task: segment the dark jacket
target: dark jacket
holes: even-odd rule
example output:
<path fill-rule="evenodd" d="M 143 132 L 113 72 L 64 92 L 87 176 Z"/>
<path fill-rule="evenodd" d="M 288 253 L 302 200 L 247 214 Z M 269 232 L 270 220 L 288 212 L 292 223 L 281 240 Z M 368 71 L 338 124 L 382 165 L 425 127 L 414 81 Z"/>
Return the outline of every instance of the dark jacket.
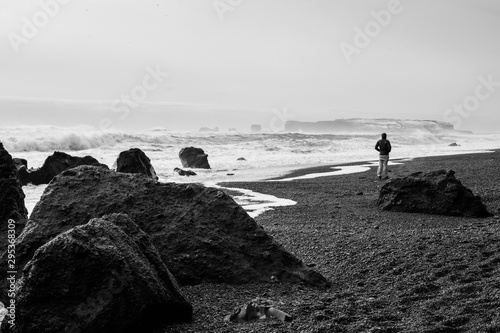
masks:
<path fill-rule="evenodd" d="M 380 139 L 376 144 L 375 147 L 376 150 L 380 152 L 380 155 L 389 155 L 390 151 L 391 153 L 391 148 L 392 148 L 389 140 Z"/>

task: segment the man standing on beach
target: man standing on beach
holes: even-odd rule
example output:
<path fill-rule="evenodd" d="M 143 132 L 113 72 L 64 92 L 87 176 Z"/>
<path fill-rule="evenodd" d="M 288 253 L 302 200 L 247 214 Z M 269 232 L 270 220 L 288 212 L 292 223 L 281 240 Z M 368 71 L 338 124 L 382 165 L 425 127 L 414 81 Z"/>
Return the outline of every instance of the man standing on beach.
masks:
<path fill-rule="evenodd" d="M 382 133 L 381 138 L 382 139 L 376 142 L 375 149 L 380 152 L 379 153 L 379 166 L 377 171 L 377 175 L 379 179 L 384 178 L 384 179 L 388 179 L 389 178 L 387 174 L 388 173 L 388 169 L 387 167 L 389 159 L 389 153 L 391 152 L 391 148 L 392 148 L 389 140 L 387 140 L 387 135 L 386 133 Z"/>

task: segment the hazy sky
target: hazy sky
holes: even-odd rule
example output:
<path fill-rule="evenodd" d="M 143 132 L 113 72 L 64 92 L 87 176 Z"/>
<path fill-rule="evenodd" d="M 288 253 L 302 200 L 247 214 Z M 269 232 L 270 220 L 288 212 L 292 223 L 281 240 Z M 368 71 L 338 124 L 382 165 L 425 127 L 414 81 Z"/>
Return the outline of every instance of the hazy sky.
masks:
<path fill-rule="evenodd" d="M 279 128 L 284 120 L 324 120 L 355 117 L 376 118 L 382 117 L 447 120 L 461 129 L 500 132 L 500 0 L 154 0 L 39 0 L 0 0 L 0 126 L 40 124 L 110 126 L 125 129 L 157 126 L 173 129 L 197 129 L 201 126 L 246 129 L 253 123 Z"/>

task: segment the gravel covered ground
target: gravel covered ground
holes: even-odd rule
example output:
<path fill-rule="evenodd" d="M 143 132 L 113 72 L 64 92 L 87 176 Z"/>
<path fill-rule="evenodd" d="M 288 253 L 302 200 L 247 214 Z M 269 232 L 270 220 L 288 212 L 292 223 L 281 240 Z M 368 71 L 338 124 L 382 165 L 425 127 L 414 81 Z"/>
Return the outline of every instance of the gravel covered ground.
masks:
<path fill-rule="evenodd" d="M 328 278 L 334 286 L 326 291 L 301 286 L 276 283 L 234 286 L 226 285 L 201 285 L 181 288 L 195 308 L 194 324 L 169 327 L 166 332 L 426 332 L 500 332 L 500 151 L 489 153 L 416 159 L 390 168 L 390 178 L 405 176 L 415 171 L 455 170 L 457 179 L 480 196 L 494 217 L 477 219 L 380 211 L 375 204 L 382 181 L 377 181 L 374 168 L 364 173 L 287 182 L 230 183 L 223 186 L 244 188 L 297 201 L 295 206 L 281 207 L 258 216 L 255 221 L 288 250 Z M 285 323 L 272 319 L 246 324 L 224 323 L 223 318 L 235 308 L 259 296 L 269 298 L 280 304 L 279 308 L 295 317 L 293 322 Z M 292 176 L 314 172 L 331 171 L 326 167 L 296 171 Z"/>

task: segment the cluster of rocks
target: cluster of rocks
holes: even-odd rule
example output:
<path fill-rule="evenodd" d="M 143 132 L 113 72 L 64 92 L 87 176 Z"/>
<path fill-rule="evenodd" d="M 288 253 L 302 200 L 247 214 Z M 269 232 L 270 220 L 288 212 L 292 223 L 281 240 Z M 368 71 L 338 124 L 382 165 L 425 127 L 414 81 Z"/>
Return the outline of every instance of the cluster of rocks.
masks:
<path fill-rule="evenodd" d="M 28 163 L 26 159 L 16 158 L 13 159 L 14 167 L 17 172 L 17 176 L 22 185 L 33 184 L 33 185 L 48 184 L 56 176 L 66 170 L 74 168 L 83 165 L 97 166 L 106 169 L 110 168 L 106 165 L 101 163 L 92 156 L 76 157 L 63 152 L 56 151 L 44 161 L 42 167 L 35 169 L 28 169 Z M 116 171 L 126 173 L 140 173 L 152 178 L 158 180 L 156 172 L 150 160 L 142 150 L 137 148 L 132 148 L 120 153 L 116 162 Z M 208 160 L 208 156 L 201 148 L 189 147 L 185 147 L 179 153 L 179 157 L 183 167 L 190 168 L 194 168 L 211 169 Z M 193 171 L 176 168 L 173 171 L 182 176 L 194 176 L 197 174 Z"/>
<path fill-rule="evenodd" d="M 17 169 L 20 181 L 24 185 L 31 183 L 34 185 L 47 184 L 57 175 L 63 171 L 72 168 L 82 165 L 92 165 L 102 167 L 107 169 L 108 167 L 97 160 L 91 156 L 79 157 L 75 157 L 62 152 L 54 152 L 53 155 L 49 156 L 41 167 L 35 170 L 27 170 L 27 161 L 23 159 L 17 159 L 16 164 Z"/>
<path fill-rule="evenodd" d="M 271 237 L 228 195 L 221 191 L 198 184 L 159 183 L 148 157 L 140 150 L 132 149 L 119 155 L 116 172 L 101 165 L 82 165 L 64 171 L 54 176 L 31 214 L 29 221 L 20 224 L 15 243 L 17 272 L 15 288 L 17 296 L 16 325 L 12 329 L 4 319 L 1 332 L 48 332 L 67 331 L 90 332 L 154 332 L 171 323 L 192 321 L 193 309 L 177 286 L 208 282 L 236 284 L 278 281 L 285 283 L 297 283 L 323 288 L 331 285 L 322 275 L 307 267 L 297 258 L 288 252 Z M 2 146 L 0 150 L 1 201 L 2 213 L 1 228 L 5 232 L 8 219 L 27 221 L 27 216 L 21 184 L 14 161 Z M 8 286 L 6 243 L 0 251 L 0 301 L 6 303 Z"/>

